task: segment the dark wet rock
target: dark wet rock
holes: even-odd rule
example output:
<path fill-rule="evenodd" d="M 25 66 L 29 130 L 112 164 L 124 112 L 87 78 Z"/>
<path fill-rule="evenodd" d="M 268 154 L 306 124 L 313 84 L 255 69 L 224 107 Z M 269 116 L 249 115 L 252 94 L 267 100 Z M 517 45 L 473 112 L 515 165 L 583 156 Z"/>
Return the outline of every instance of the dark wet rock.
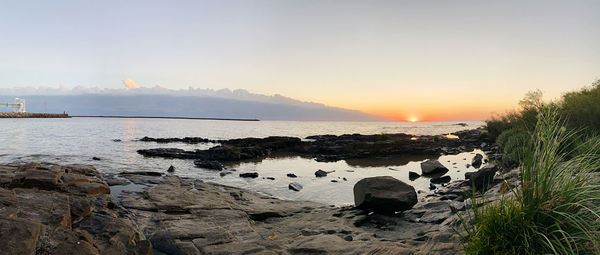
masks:
<path fill-rule="evenodd" d="M 472 161 L 471 165 L 475 168 L 479 168 L 482 164 L 483 155 L 482 155 L 478 153 L 479 154 L 476 154 L 472 160 Z"/>
<path fill-rule="evenodd" d="M 339 181 L 335 180 L 331 180 L 331 182 L 337 183 Z"/>
<path fill-rule="evenodd" d="M 429 188 L 431 190 L 435 190 L 437 187 L 432 183 L 430 183 Z"/>
<path fill-rule="evenodd" d="M 496 166 L 492 165 L 488 166 L 487 166 L 480 169 L 476 172 L 466 173 L 465 174 L 466 179 L 470 180 L 469 184 L 475 187 L 476 190 L 483 190 L 490 187 L 493 183 L 494 177 L 497 171 L 498 170 Z"/>
<path fill-rule="evenodd" d="M 328 173 L 320 169 L 316 171 L 315 174 L 316 177 L 326 177 Z"/>
<path fill-rule="evenodd" d="M 401 134 L 367 135 L 353 134 L 336 136 L 332 135 L 318 136 L 312 136 L 310 141 L 303 141 L 298 138 L 290 137 L 247 138 L 211 141 L 220 145 L 204 150 L 187 151 L 174 148 L 163 148 L 138 150 L 138 153 L 147 156 L 174 158 L 225 161 L 235 161 L 249 159 L 259 159 L 275 153 L 292 153 L 322 161 L 336 161 L 344 159 L 352 159 L 374 157 L 387 157 L 411 154 L 416 155 L 438 155 L 442 152 L 449 154 L 456 154 L 477 147 L 488 138 L 481 135 L 482 130 L 476 129 L 453 133 L 461 139 L 449 139 L 442 136 L 419 136 L 417 140 L 412 140 L 413 135 Z M 139 141 L 182 142 L 180 138 L 143 138 Z"/>
<path fill-rule="evenodd" d="M 114 139 L 111 141 L 116 142 L 122 142 L 122 140 L 120 139 Z"/>
<path fill-rule="evenodd" d="M 302 185 L 296 182 L 293 182 L 288 185 L 289 190 L 290 189 L 296 191 L 300 191 L 303 187 Z"/>
<path fill-rule="evenodd" d="M 97 161 L 101 160 L 101 158 L 97 157 L 92 157 L 92 160 L 96 160 Z"/>
<path fill-rule="evenodd" d="M 271 180 L 275 180 L 275 178 L 273 177 L 266 177 L 266 179 Z"/>
<path fill-rule="evenodd" d="M 419 178 L 421 176 L 417 173 L 412 171 L 409 171 L 409 178 L 411 181 Z"/>
<path fill-rule="evenodd" d="M 209 161 L 201 160 L 197 160 L 193 162 L 196 167 L 212 170 L 217 170 L 219 171 L 224 169 L 224 165 L 217 161 Z"/>
<path fill-rule="evenodd" d="M 421 163 L 421 168 L 423 176 L 424 175 L 433 175 L 444 174 L 449 171 L 448 169 L 437 160 L 433 159 L 431 159 Z"/>
<path fill-rule="evenodd" d="M 239 174 L 239 177 L 246 178 L 256 178 L 260 175 L 256 172 L 250 172 L 246 173 L 243 173 Z"/>
<path fill-rule="evenodd" d="M 389 176 L 381 176 L 377 177 L 365 178 L 356 183 L 353 189 L 354 193 L 354 198 L 356 207 L 363 209 L 386 214 L 392 214 L 397 211 L 403 211 L 412 208 L 417 202 L 417 196 L 413 187 L 401 181 Z"/>
<path fill-rule="evenodd" d="M 296 175 L 292 173 L 289 173 L 285 176 L 292 178 L 297 178 L 297 176 Z"/>
<path fill-rule="evenodd" d="M 343 177 L 342 179 L 345 181 L 347 181 L 347 178 Z"/>
<path fill-rule="evenodd" d="M 148 171 L 134 171 L 130 172 L 122 172 L 118 174 L 124 176 L 129 175 L 135 175 L 152 176 L 162 176 L 162 173 L 158 172 Z"/>
<path fill-rule="evenodd" d="M 441 176 L 443 177 L 438 177 L 432 178 L 431 177 L 430 182 L 434 184 L 438 184 L 447 183 L 451 181 L 451 177 L 449 176 Z"/>
<path fill-rule="evenodd" d="M 154 138 L 145 136 L 138 141 L 148 142 L 167 143 L 178 142 L 192 144 L 213 142 L 214 141 L 208 139 L 197 137 L 174 138 Z"/>
<path fill-rule="evenodd" d="M 228 171 L 223 171 L 218 174 L 222 177 L 223 177 L 227 175 L 232 174 L 232 172 Z"/>
<path fill-rule="evenodd" d="M 175 168 L 172 164 L 167 170 L 167 172 L 173 173 L 174 171 L 175 173 Z"/>

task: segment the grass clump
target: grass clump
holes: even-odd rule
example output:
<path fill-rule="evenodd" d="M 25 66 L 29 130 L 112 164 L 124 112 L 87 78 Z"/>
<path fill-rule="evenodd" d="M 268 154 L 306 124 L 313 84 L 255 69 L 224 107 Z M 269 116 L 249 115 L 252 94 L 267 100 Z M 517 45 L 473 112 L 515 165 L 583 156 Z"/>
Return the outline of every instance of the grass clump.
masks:
<path fill-rule="evenodd" d="M 579 133 L 566 130 L 564 120 L 560 118 L 558 110 L 554 107 L 541 107 L 539 113 L 537 123 L 526 144 L 520 147 L 521 152 L 521 186 L 513 189 L 505 196 L 485 206 L 475 200 L 471 214 L 472 223 L 465 223 L 465 253 L 470 254 L 600 254 L 600 188 L 593 173 L 600 168 L 600 159 L 597 153 L 600 149 L 600 140 L 596 137 L 588 137 L 584 143 L 573 144 Z"/>

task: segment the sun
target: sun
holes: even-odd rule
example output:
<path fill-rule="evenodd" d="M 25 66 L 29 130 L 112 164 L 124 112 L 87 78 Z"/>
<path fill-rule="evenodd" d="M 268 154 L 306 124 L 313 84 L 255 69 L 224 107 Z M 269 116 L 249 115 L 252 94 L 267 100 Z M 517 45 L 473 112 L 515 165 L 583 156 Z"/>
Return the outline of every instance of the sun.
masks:
<path fill-rule="evenodd" d="M 410 122 L 414 122 L 413 123 L 418 121 L 418 119 L 417 118 L 413 116 L 414 117 L 409 117 L 408 121 L 409 120 Z"/>

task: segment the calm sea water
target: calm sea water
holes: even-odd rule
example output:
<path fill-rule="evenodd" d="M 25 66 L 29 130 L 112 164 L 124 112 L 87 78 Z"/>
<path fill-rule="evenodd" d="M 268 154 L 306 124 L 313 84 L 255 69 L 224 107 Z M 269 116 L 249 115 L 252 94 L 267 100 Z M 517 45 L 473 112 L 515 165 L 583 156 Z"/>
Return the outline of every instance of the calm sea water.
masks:
<path fill-rule="evenodd" d="M 303 138 L 310 135 L 329 134 L 338 135 L 356 133 L 364 134 L 403 133 L 418 135 L 431 135 L 446 134 L 483 125 L 483 121 L 467 121 L 467 127 L 454 125 L 458 122 L 310 122 L 276 121 L 245 122 L 237 121 L 149 119 L 86 118 L 65 119 L 0 119 L 0 163 L 42 161 L 64 164 L 73 163 L 92 164 L 105 173 L 117 173 L 125 171 L 165 171 L 171 165 L 175 165 L 177 175 L 198 178 L 210 182 L 239 187 L 285 199 L 306 200 L 338 205 L 353 204 L 352 188 L 357 181 L 365 177 L 387 175 L 392 176 L 413 185 L 416 189 L 428 192 L 429 180 L 425 178 L 409 181 L 408 170 L 420 173 L 420 163 L 427 158 L 407 157 L 384 160 L 372 159 L 346 160 L 324 163 L 292 155 L 276 155 L 268 159 L 240 162 L 227 166 L 237 171 L 222 178 L 218 172 L 196 168 L 191 160 L 145 158 L 137 153 L 137 149 L 168 147 L 187 149 L 208 149 L 215 144 L 201 144 L 191 145 L 179 143 L 163 144 L 134 141 L 145 136 L 156 137 L 176 137 L 195 136 L 213 139 L 278 136 L 291 136 Z M 440 156 L 439 160 L 451 170 L 448 174 L 454 179 L 462 179 L 467 170 L 466 165 L 479 150 L 455 155 Z M 255 179 L 239 178 L 237 174 L 250 171 L 259 173 L 260 177 Z M 297 182 L 305 186 L 299 193 L 288 189 L 290 182 Z M 316 178 L 313 173 L 319 169 L 333 172 L 324 178 Z M 286 177 L 286 173 L 294 173 L 299 177 L 294 179 Z M 92 157 L 100 157 L 100 161 L 92 160 Z M 263 179 L 274 176 L 275 180 Z M 123 142 L 113 142 L 118 138 Z"/>

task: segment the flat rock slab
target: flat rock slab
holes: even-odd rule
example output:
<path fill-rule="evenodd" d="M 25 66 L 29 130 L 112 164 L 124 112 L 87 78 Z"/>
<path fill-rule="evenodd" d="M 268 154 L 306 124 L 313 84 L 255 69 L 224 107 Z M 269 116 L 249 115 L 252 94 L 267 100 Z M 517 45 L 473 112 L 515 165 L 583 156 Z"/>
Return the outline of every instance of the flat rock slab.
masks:
<path fill-rule="evenodd" d="M 10 166 L 0 166 L 0 246 L 1 252 L 8 251 L 12 254 L 69 254 L 77 250 L 77 254 L 150 254 L 152 248 L 150 243 L 128 218 L 120 217 L 124 212 L 118 210 L 107 185 L 100 174 L 92 166 L 74 165 L 61 166 L 50 164 L 31 163 L 16 167 Z"/>

